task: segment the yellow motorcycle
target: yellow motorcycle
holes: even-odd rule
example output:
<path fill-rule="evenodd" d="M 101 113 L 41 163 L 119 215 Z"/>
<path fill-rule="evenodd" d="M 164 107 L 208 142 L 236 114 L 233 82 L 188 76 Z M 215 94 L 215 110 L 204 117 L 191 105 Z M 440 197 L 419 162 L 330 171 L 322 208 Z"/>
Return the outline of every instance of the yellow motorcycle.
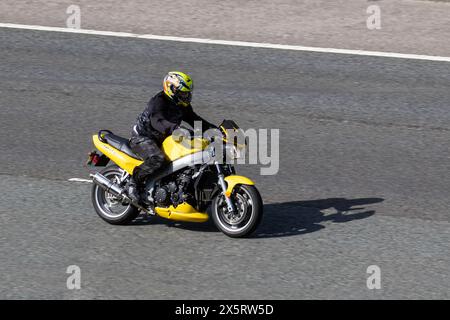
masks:
<path fill-rule="evenodd" d="M 245 145 L 233 139 L 226 140 L 230 132 L 236 132 L 240 130 L 232 120 L 224 120 L 219 127 L 223 133 L 219 144 L 215 139 L 175 136 L 169 136 L 162 142 L 162 149 L 170 163 L 148 180 L 141 192 L 141 201 L 135 204 L 127 196 L 126 187 L 134 168 L 144 162 L 130 148 L 128 139 L 118 136 L 107 130 L 102 130 L 92 137 L 94 145 L 100 153 L 94 151 L 89 154 L 88 164 L 96 166 L 105 166 L 102 171 L 91 174 L 93 183 L 92 200 L 95 210 L 102 219 L 112 224 L 128 224 L 138 216 L 141 211 L 149 215 L 155 215 L 172 220 L 191 222 L 206 222 L 211 216 L 218 229 L 230 237 L 245 237 L 255 231 L 261 221 L 263 213 L 263 205 L 261 197 L 252 180 L 235 174 L 235 167 L 222 159 L 236 159 L 245 149 Z M 106 166 L 111 160 L 115 164 Z"/>

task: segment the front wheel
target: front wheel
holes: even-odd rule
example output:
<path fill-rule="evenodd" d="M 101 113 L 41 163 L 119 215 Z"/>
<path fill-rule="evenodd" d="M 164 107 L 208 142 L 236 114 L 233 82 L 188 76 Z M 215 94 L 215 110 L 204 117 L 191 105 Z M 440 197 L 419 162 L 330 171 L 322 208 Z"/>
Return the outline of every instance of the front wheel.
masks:
<path fill-rule="evenodd" d="M 256 187 L 249 185 L 237 185 L 232 192 L 231 197 L 236 209 L 236 213 L 234 214 L 229 213 L 227 207 L 225 199 L 223 194 L 220 194 L 214 198 L 212 205 L 212 217 L 214 222 L 218 229 L 228 236 L 236 238 L 248 236 L 254 232 L 260 223 L 263 215 L 263 205 L 261 197 Z"/>

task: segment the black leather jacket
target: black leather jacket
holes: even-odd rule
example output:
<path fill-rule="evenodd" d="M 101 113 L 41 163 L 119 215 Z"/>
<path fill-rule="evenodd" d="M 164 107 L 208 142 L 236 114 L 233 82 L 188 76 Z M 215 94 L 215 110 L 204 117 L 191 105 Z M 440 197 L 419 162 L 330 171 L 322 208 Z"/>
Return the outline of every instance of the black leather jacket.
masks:
<path fill-rule="evenodd" d="M 152 98 L 149 101 L 146 108 L 138 117 L 132 131 L 132 135 L 146 136 L 152 138 L 159 144 L 177 128 L 183 120 L 191 126 L 194 127 L 194 121 L 201 121 L 203 131 L 216 127 L 199 116 L 194 112 L 192 106 L 190 105 L 186 107 L 178 106 L 161 91 Z"/>

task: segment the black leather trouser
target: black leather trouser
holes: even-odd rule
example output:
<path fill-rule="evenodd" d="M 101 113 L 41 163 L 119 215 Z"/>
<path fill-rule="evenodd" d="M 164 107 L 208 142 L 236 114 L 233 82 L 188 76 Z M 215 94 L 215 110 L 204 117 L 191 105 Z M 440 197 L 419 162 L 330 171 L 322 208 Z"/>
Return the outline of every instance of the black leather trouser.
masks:
<path fill-rule="evenodd" d="M 158 145 L 156 141 L 149 137 L 144 136 L 132 135 L 130 142 L 130 146 L 133 151 L 144 160 L 144 163 L 134 169 L 133 174 L 134 181 L 138 184 L 144 184 L 145 178 L 154 173 L 159 169 L 163 167 L 166 163 L 165 155 L 164 154 Z"/>

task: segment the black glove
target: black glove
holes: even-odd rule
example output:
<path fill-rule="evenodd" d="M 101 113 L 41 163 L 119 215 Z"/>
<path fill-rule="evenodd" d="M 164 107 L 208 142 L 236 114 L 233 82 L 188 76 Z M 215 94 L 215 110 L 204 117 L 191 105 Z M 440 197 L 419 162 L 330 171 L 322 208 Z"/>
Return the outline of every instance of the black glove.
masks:
<path fill-rule="evenodd" d="M 184 138 L 187 138 L 192 139 L 194 136 L 194 131 L 191 129 L 179 126 L 178 126 L 173 130 L 172 135 L 176 141 L 180 141 Z"/>

